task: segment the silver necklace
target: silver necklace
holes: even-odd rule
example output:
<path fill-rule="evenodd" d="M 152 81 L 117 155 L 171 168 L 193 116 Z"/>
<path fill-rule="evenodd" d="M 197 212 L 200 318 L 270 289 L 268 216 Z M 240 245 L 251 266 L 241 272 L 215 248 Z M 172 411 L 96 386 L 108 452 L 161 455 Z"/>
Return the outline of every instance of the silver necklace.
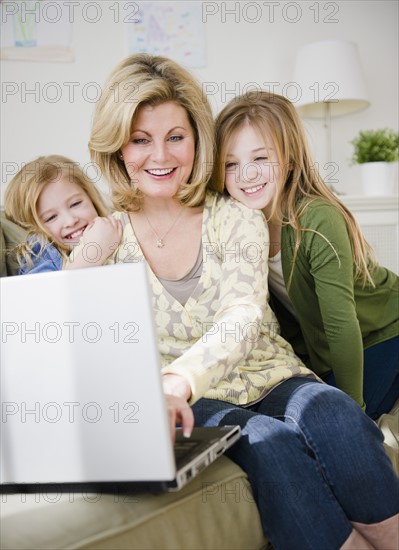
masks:
<path fill-rule="evenodd" d="M 156 242 L 156 246 L 159 248 L 163 248 L 165 246 L 164 239 L 176 224 L 180 217 L 184 209 L 182 206 L 181 209 L 172 224 L 165 233 L 161 236 L 159 236 L 159 235 L 153 226 L 149 219 L 144 210 L 143 209 L 143 213 L 151 229 L 157 238 Z"/>

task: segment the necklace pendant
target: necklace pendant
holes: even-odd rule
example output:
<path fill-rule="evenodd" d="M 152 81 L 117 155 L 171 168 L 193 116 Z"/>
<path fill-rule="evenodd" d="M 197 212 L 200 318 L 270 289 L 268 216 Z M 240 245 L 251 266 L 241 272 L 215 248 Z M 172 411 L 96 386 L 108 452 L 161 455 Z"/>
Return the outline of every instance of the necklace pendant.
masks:
<path fill-rule="evenodd" d="M 162 239 L 163 238 L 160 238 L 158 239 L 156 244 L 158 248 L 160 248 L 164 247 L 164 243 Z"/>

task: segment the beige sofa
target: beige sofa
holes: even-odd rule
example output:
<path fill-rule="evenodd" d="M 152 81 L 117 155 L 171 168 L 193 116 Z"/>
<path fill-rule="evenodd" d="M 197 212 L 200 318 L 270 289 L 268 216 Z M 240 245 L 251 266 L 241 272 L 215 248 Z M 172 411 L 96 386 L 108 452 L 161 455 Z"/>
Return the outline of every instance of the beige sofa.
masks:
<path fill-rule="evenodd" d="M 198 477 L 178 493 L 157 495 L 142 492 L 129 494 L 115 493 L 49 493 L 41 491 L 34 493 L 3 494 L 1 502 L 1 538 L 0 547 L 5 550 L 40 549 L 185 549 L 266 549 L 267 542 L 263 534 L 258 513 L 246 474 L 227 457 L 222 456 Z M 1 216 L 1 276 L 15 275 L 16 267 L 11 254 L 5 254 L 24 238 L 24 231 Z M 399 401 L 391 414 L 382 416 L 379 423 L 385 434 L 387 452 L 399 474 Z"/>

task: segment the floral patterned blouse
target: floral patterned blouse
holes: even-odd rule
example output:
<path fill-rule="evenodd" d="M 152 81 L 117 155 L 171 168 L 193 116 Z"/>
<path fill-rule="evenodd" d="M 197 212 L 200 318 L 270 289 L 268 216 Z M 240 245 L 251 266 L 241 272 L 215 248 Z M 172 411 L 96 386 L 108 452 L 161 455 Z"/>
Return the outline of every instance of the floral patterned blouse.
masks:
<path fill-rule="evenodd" d="M 276 385 L 292 376 L 317 377 L 303 365 L 290 346 L 280 335 L 279 325 L 268 303 L 267 277 L 268 273 L 268 229 L 261 212 L 252 210 L 227 196 L 208 193 L 203 212 L 202 231 L 203 268 L 199 281 L 192 294 L 184 305 L 171 296 L 148 266 L 149 278 L 153 293 L 153 305 L 162 363 L 162 372 L 180 374 L 189 381 L 192 391 L 191 404 L 204 397 L 222 400 L 245 406 L 260 400 Z M 120 245 L 106 263 L 131 262 L 145 260 L 135 235 L 127 213 L 115 212 L 114 217 L 121 220 L 124 228 Z"/>

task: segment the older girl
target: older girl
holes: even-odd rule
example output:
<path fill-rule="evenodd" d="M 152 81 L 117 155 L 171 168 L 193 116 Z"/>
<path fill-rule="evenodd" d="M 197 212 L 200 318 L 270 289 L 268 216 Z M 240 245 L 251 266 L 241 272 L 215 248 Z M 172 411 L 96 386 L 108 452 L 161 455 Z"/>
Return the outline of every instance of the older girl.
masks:
<path fill-rule="evenodd" d="M 309 366 L 329 384 L 335 385 L 353 398 L 374 419 L 389 411 L 399 396 L 399 326 L 398 275 L 378 265 L 353 216 L 324 183 L 318 174 L 310 155 L 301 122 L 292 104 L 285 97 L 265 92 L 252 92 L 235 99 L 222 110 L 217 119 L 217 146 L 216 181 L 233 197 L 250 208 L 262 210 L 268 222 L 270 238 L 269 257 L 269 283 L 274 307 L 285 335 L 299 355 L 309 356 Z"/>

